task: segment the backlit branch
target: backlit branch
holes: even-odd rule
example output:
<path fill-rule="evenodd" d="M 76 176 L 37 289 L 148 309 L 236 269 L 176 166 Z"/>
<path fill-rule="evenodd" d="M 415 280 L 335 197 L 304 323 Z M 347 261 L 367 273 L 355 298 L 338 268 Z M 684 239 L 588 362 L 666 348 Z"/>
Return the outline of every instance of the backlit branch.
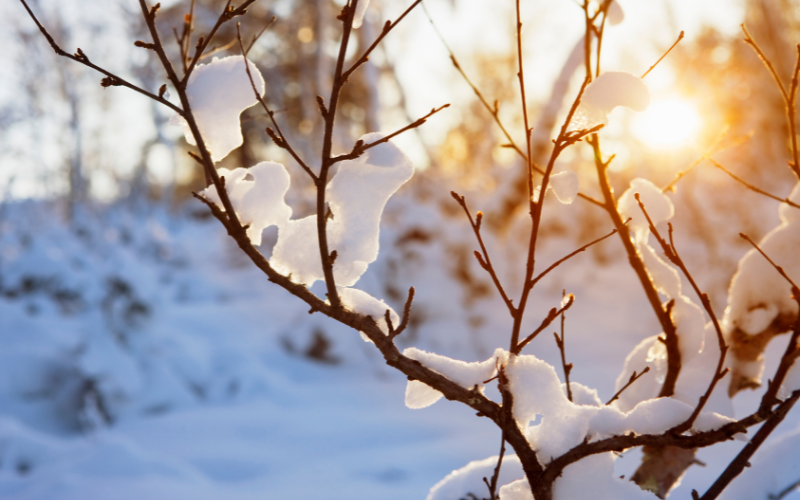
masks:
<path fill-rule="evenodd" d="M 28 5 L 25 0 L 20 0 L 26 10 L 41 32 L 57 55 L 70 59 L 86 66 L 106 75 L 102 80 L 101 84 L 103 87 L 114 86 L 124 86 L 168 107 L 183 117 L 184 111 L 163 97 L 163 93 L 154 94 L 126 80 L 91 62 L 88 57 L 80 48 L 76 49 L 75 54 L 71 54 L 65 51 L 60 47 L 34 14 Z"/>

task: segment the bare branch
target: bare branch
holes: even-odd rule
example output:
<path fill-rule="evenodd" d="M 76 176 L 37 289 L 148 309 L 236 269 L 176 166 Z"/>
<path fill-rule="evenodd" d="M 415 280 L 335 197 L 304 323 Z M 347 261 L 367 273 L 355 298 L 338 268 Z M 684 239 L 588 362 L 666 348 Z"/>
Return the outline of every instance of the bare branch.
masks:
<path fill-rule="evenodd" d="M 623 392 L 629 387 L 646 373 L 650 372 L 650 367 L 646 366 L 642 372 L 637 374 L 635 370 L 634 371 L 626 384 L 618 391 L 614 395 L 610 400 L 606 402 L 606 406 L 611 404 L 618 399 Z"/>
<path fill-rule="evenodd" d="M 361 141 L 356 142 L 351 152 L 347 154 L 339 155 L 331 159 L 332 164 L 342 161 L 355 159 L 359 157 L 368 150 L 374 147 L 387 142 L 393 138 L 407 131 L 417 128 L 426 123 L 427 119 L 451 105 L 449 103 L 443 105 L 438 108 L 433 108 L 429 113 L 410 124 L 380 139 L 370 143 L 365 144 Z M 321 109 L 325 114 L 327 111 L 324 107 L 324 103 L 321 103 Z"/>
<path fill-rule="evenodd" d="M 271 129 L 266 130 L 268 134 L 272 138 L 276 145 L 286 150 L 309 176 L 316 182 L 317 176 L 311 169 L 299 156 L 289 143 L 282 131 L 274 116 L 274 112 L 270 110 L 264 99 L 259 93 L 256 86 L 249 67 L 251 63 L 247 59 L 247 50 L 245 50 L 242 40 L 240 29 L 240 24 L 237 23 L 237 40 L 242 53 L 248 78 L 255 97 L 270 118 L 278 135 L 278 140 L 269 133 Z"/>
<path fill-rule="evenodd" d="M 792 201 L 787 197 L 785 198 L 781 198 L 757 187 L 737 176 L 713 159 L 706 153 L 701 151 L 702 156 L 709 161 L 713 165 L 724 172 L 732 178 L 743 185 L 747 188 L 757 193 L 779 202 L 785 203 L 792 207 L 800 209 L 800 205 Z"/>
<path fill-rule="evenodd" d="M 482 268 L 488 272 L 496 288 L 500 294 L 512 317 L 516 314 L 516 310 L 511 299 L 508 296 L 498 277 L 480 232 L 483 213 L 478 211 L 476 220 L 474 220 L 465 200 L 465 197 L 458 194 L 452 190 L 451 195 L 462 208 L 467 216 L 474 233 L 481 249 L 481 254 L 476 252 L 476 255 Z"/>
<path fill-rule="evenodd" d="M 511 351 L 513 354 L 519 354 L 523 348 L 535 338 L 542 331 L 546 328 L 560 315 L 569 309 L 574 303 L 574 296 L 569 294 L 567 303 L 559 309 L 553 308 L 550 310 L 538 328 L 515 346 Z"/>
<path fill-rule="evenodd" d="M 75 54 L 69 54 L 60 47 L 34 14 L 28 5 L 25 0 L 20 0 L 26 10 L 41 32 L 57 55 L 70 59 L 95 70 L 105 75 L 101 83 L 102 87 L 115 86 L 124 86 L 168 107 L 180 115 L 184 116 L 184 111 L 179 107 L 164 98 L 163 94 L 157 95 L 150 92 L 92 63 L 79 47 Z"/>
<path fill-rule="evenodd" d="M 656 62 L 656 63 L 651 66 L 641 77 L 643 79 L 663 60 L 684 37 L 684 31 L 681 31 L 677 39 L 673 44 Z"/>
<path fill-rule="evenodd" d="M 555 340 L 560 352 L 563 372 L 564 372 L 566 389 L 568 399 L 571 403 L 573 401 L 573 397 L 570 385 L 569 376 L 573 367 L 572 363 L 567 364 L 565 353 L 565 312 L 561 314 L 561 337 L 555 331 L 554 334 Z M 565 290 L 562 290 L 562 303 L 566 298 L 566 294 Z"/>
<path fill-rule="evenodd" d="M 423 0 L 415 0 L 413 4 L 408 7 L 394 22 L 387 21 L 384 26 L 381 32 L 375 40 L 353 64 L 349 69 L 342 74 L 342 78 L 346 81 L 358 68 L 369 60 L 369 56 L 380 43 L 417 5 L 419 5 Z"/>
<path fill-rule="evenodd" d="M 693 498 L 701 500 L 715 500 L 719 495 L 744 469 L 750 465 L 749 461 L 752 456 L 774 430 L 783 420 L 797 400 L 800 396 L 800 391 L 795 391 L 789 399 L 766 421 L 749 442 L 729 465 L 702 497 L 697 496 L 697 492 L 693 491 Z"/>
<path fill-rule="evenodd" d="M 555 262 L 548 268 L 533 279 L 529 284 L 532 289 L 538 281 L 539 281 L 550 272 L 566 261 L 580 253 L 582 253 L 590 247 L 604 240 L 617 233 L 618 229 L 614 229 L 609 233 L 593 241 L 588 243 Z M 623 224 L 627 224 L 631 220 L 630 218 Z"/>

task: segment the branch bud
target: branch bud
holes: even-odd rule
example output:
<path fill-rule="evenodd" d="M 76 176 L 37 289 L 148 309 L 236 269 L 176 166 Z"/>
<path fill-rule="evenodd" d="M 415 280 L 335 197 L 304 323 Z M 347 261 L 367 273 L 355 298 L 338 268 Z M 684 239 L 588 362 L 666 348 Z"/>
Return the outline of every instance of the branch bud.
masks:
<path fill-rule="evenodd" d="M 139 40 L 138 40 L 134 42 L 134 46 L 141 48 L 152 50 L 155 50 L 156 48 L 155 44 L 151 43 L 149 43 Z"/>

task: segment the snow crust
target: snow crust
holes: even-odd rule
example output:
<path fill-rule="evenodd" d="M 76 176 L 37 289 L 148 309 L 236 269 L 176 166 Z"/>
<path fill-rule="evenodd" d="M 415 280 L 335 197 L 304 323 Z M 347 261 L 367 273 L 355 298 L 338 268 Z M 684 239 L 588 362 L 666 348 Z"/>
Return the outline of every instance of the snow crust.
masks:
<path fill-rule="evenodd" d="M 626 107 L 637 112 L 644 111 L 649 105 L 651 100 L 649 91 L 642 79 L 630 73 L 621 71 L 610 71 L 602 74 L 589 84 L 586 88 L 576 114 L 576 123 L 580 129 L 608 123 L 608 115 L 618 106 Z"/>
<path fill-rule="evenodd" d="M 332 217 L 327 226 L 329 250 L 338 252 L 334 267 L 334 276 L 338 286 L 353 286 L 378 255 L 380 220 L 387 201 L 413 174 L 413 167 L 409 158 L 394 143 L 386 142 L 368 150 L 360 158 L 341 162 L 338 172 L 325 189 Z M 311 286 L 315 281 L 324 279 L 319 259 L 318 242 L 316 227 L 316 214 L 303 219 L 290 220 L 279 228 L 279 239 L 273 251 L 271 263 L 275 269 L 285 275 L 291 275 L 294 281 Z M 384 136 L 379 133 L 369 133 L 359 139 L 365 143 L 377 141 Z"/>
<path fill-rule="evenodd" d="M 215 162 L 219 161 L 243 143 L 239 117 L 244 110 L 257 103 L 250 80 L 247 75 L 244 56 L 237 55 L 220 58 L 214 57 L 211 63 L 197 65 L 189 78 L 186 91 L 192 111 L 206 146 Z M 265 90 L 265 82 L 258 68 L 252 62 L 246 61 L 259 94 L 263 94 Z M 197 145 L 186 121 L 177 115 L 175 120 L 182 126 L 186 140 L 190 145 Z"/>
<path fill-rule="evenodd" d="M 418 361 L 428 368 L 446 377 L 465 388 L 471 389 L 477 386 L 478 390 L 482 393 L 485 385 L 484 381 L 490 379 L 495 375 L 498 364 L 504 363 L 508 355 L 503 349 L 498 348 L 492 357 L 482 362 L 476 362 L 470 363 L 431 353 L 411 347 L 404 350 L 403 355 L 411 359 Z M 442 394 L 438 391 L 419 381 L 413 380 L 408 382 L 405 397 L 406 406 L 412 409 L 420 409 L 431 405 L 441 398 Z"/>
<path fill-rule="evenodd" d="M 364 16 L 369 5 L 370 0 L 359 0 L 358 4 L 357 4 L 352 26 L 355 30 L 362 26 Z"/>

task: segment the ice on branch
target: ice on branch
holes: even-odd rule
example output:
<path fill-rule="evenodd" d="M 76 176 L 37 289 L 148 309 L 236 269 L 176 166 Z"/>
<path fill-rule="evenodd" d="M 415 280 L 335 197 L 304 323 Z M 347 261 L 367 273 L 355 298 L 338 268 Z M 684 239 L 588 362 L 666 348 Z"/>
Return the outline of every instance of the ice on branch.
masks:
<path fill-rule="evenodd" d="M 338 172 L 328 185 L 326 191 L 330 212 L 330 219 L 327 225 L 328 245 L 331 252 L 337 251 L 333 267 L 336 284 L 340 286 L 353 286 L 378 255 L 380 220 L 387 201 L 413 174 L 413 166 L 409 158 L 390 141 L 367 150 L 360 158 L 341 162 Z M 279 238 L 273 252 L 271 263 L 275 269 L 285 275 L 291 274 L 293 281 L 311 286 L 315 281 L 324 279 L 319 257 L 316 214 L 299 220 L 292 220 L 280 227 Z M 379 133 L 369 133 L 360 138 L 365 144 L 379 140 L 384 136 Z"/>
<path fill-rule="evenodd" d="M 608 123 L 608 116 L 617 106 L 623 106 L 638 112 L 644 111 L 650 104 L 650 95 L 646 85 L 641 78 L 629 73 L 620 71 L 610 71 L 602 74 L 586 87 L 576 114 L 575 121 L 577 128 L 586 128 Z"/>
<path fill-rule="evenodd" d="M 623 10 L 618 1 L 614 0 L 610 4 L 607 11 L 607 20 L 610 25 L 617 25 L 624 21 L 625 15 Z"/>
<path fill-rule="evenodd" d="M 263 229 L 274 225 L 280 227 L 286 225 L 292 214 L 291 208 L 285 203 L 284 198 L 290 184 L 290 176 L 283 165 L 272 162 L 262 162 L 248 169 L 238 168 L 231 171 L 224 168 L 218 169 L 218 174 L 225 179 L 226 190 L 242 224 L 248 226 L 247 234 L 252 243 L 257 246 L 261 244 Z M 203 193 L 207 199 L 215 203 L 224 210 L 215 186 L 211 184 Z"/>
<path fill-rule="evenodd" d="M 559 201 L 563 204 L 571 204 L 577 196 L 579 191 L 579 179 L 576 173 L 569 171 L 565 171 L 552 175 L 550 179 L 550 186 Z"/>
<path fill-rule="evenodd" d="M 213 161 L 220 161 L 232 151 L 243 143 L 240 122 L 240 114 L 246 109 L 257 103 L 246 69 L 244 56 L 230 56 L 222 58 L 214 58 L 210 64 L 198 64 L 189 78 L 186 93 L 199 130 Z M 259 94 L 263 94 L 265 90 L 265 82 L 260 72 L 254 64 L 248 61 L 249 68 Z M 182 125 L 187 143 L 197 145 L 186 120 L 176 115 L 170 123 Z"/>
<path fill-rule="evenodd" d="M 403 355 L 446 377 L 452 381 L 468 389 L 476 387 L 482 392 L 484 388 L 484 382 L 495 376 L 497 365 L 505 363 L 508 355 L 504 350 L 498 348 L 493 356 L 485 361 L 470 363 L 413 348 L 404 349 Z M 407 386 L 405 400 L 406 406 L 413 409 L 420 409 L 431 405 L 443 397 L 440 392 L 419 381 L 411 380 Z"/>
<path fill-rule="evenodd" d="M 373 297 L 364 291 L 356 289 L 344 287 L 338 287 L 338 293 L 343 305 L 352 311 L 360 314 L 372 317 L 383 333 L 388 335 L 389 331 L 385 316 L 386 311 L 389 311 L 393 327 L 397 328 L 400 322 L 400 318 L 396 312 L 382 300 Z M 362 338 L 368 342 L 372 341 L 361 332 Z"/>
<path fill-rule="evenodd" d="M 367 9 L 369 5 L 370 0 L 359 0 L 356 9 L 354 16 L 352 27 L 356 29 L 361 28 L 365 14 Z"/>
<path fill-rule="evenodd" d="M 798 304 L 793 300 L 790 285 L 757 250 L 751 249 L 739 262 L 737 271 L 733 278 L 729 289 L 728 302 L 724 317 L 724 326 L 733 355 L 730 393 L 734 394 L 741 389 L 759 387 L 764 366 L 762 353 L 772 337 L 790 330 L 798 314 Z M 798 284 L 800 280 L 800 210 L 785 203 L 779 209 L 781 223 L 761 240 L 758 246 Z M 794 203 L 800 203 L 800 183 L 793 190 L 789 197 Z"/>
<path fill-rule="evenodd" d="M 467 498 L 470 493 L 481 498 L 480 492 L 484 492 L 486 488 L 483 478 L 491 478 L 498 461 L 498 455 L 481 460 L 474 461 L 459 469 L 453 471 L 431 488 L 426 500 L 452 500 L 462 498 Z M 498 480 L 498 485 L 503 485 L 524 477 L 524 473 L 519 458 L 515 455 L 506 455 L 503 459 L 502 467 Z M 506 500 L 505 494 L 502 499 Z"/>

